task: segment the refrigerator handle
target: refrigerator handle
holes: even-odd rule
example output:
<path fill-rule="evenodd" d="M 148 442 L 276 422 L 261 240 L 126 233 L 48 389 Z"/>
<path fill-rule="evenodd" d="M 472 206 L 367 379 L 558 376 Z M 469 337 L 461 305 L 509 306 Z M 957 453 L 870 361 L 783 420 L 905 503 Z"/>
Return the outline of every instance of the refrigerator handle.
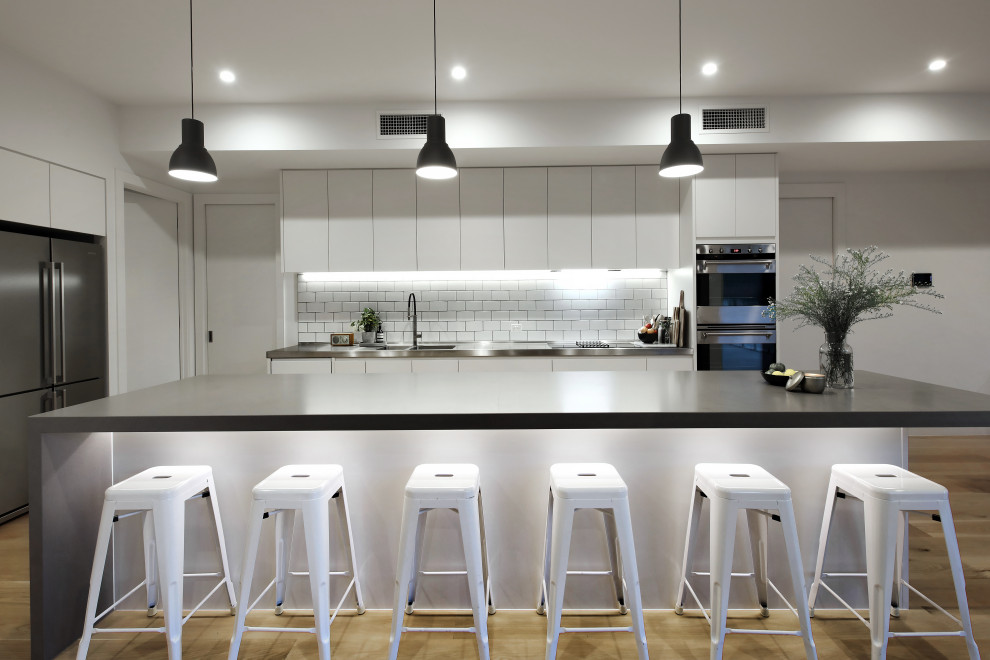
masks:
<path fill-rule="evenodd" d="M 55 327 L 56 321 L 55 275 L 56 262 L 48 262 L 46 266 L 48 281 L 48 299 L 50 316 L 49 333 L 49 348 L 50 346 L 49 358 L 51 365 L 50 377 L 52 385 L 57 384 L 57 369 L 56 364 L 57 342 L 56 331 Z"/>
<path fill-rule="evenodd" d="M 67 398 L 67 388 L 57 388 L 56 393 L 61 392 L 62 401 L 61 406 L 57 406 L 60 408 L 64 408 L 68 407 Z"/>
<path fill-rule="evenodd" d="M 65 356 L 66 358 L 65 340 L 65 266 L 63 262 L 54 262 L 54 269 L 59 271 L 59 354 L 60 374 L 56 372 L 56 383 L 65 382 Z"/>

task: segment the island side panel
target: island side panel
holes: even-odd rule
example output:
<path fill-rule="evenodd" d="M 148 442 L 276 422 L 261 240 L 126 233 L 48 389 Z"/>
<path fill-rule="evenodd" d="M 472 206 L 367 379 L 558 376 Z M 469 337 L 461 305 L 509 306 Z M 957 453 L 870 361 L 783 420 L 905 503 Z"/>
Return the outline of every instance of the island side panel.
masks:
<path fill-rule="evenodd" d="M 112 433 L 77 434 L 39 434 L 31 445 L 29 454 L 30 510 L 30 563 L 31 652 L 33 660 L 50 660 L 81 636 L 104 491 L 112 484 Z M 111 561 L 107 559 L 107 576 L 101 590 L 101 609 L 109 606 L 112 601 Z"/>
<path fill-rule="evenodd" d="M 360 575 L 368 608 L 391 609 L 404 484 L 417 464 L 431 462 L 473 462 L 481 469 L 494 589 L 500 608 L 521 609 L 535 608 L 541 572 L 549 466 L 557 462 L 610 462 L 628 483 L 644 606 L 651 609 L 671 609 L 677 584 L 695 464 L 699 462 L 743 462 L 761 464 L 792 488 L 806 579 L 812 575 L 830 465 L 843 462 L 902 463 L 901 429 L 690 429 L 353 431 L 164 433 L 116 433 L 114 449 L 115 472 L 120 479 L 157 464 L 181 463 L 213 465 L 232 572 L 239 583 L 252 486 L 279 467 L 290 463 L 338 463 L 344 467 Z M 433 517 L 427 537 L 426 571 L 464 567 L 454 515 Z M 851 504 L 838 513 L 835 528 L 848 542 L 831 546 L 827 564 L 835 570 L 849 570 L 863 560 L 862 514 Z M 600 569 L 606 562 L 600 516 L 582 511 L 576 523 L 571 569 Z M 189 506 L 187 520 L 187 572 L 215 570 L 216 558 L 209 531 L 209 517 Z M 119 527 L 116 581 L 122 588 L 141 580 L 140 524 Z M 456 608 L 468 603 L 466 587 L 457 576 L 426 578 L 418 600 L 424 608 Z M 566 607 L 614 607 L 605 578 L 587 577 L 568 580 Z M 792 593 L 780 533 L 771 529 L 771 577 L 789 598 Z M 273 573 L 272 531 L 266 527 L 253 584 L 266 585 Z M 743 580 L 733 585 L 732 607 L 755 608 L 755 590 Z M 866 588 L 851 581 L 835 586 L 853 604 L 866 606 Z M 309 592 L 304 579 L 289 585 L 292 607 L 309 608 Z M 750 571 L 746 528 L 738 526 L 736 566 Z M 708 569 L 706 510 L 694 570 Z M 188 581 L 187 608 L 205 596 L 210 585 Z M 293 564 L 303 565 L 301 530 L 297 528 Z M 121 608 L 142 610 L 140 593 Z M 215 595 L 206 608 L 224 609 L 223 597 Z M 838 605 L 825 594 L 817 605 L 824 610 Z M 334 539 L 332 563 L 339 567 L 340 547 Z M 699 577 L 696 587 L 707 593 L 706 583 Z M 770 607 L 785 607 L 774 596 Z"/>

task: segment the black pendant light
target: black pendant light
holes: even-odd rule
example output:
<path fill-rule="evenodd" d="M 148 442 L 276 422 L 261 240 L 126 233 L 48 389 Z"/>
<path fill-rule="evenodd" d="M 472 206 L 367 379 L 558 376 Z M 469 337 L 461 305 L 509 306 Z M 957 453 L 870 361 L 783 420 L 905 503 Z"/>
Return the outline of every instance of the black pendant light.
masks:
<path fill-rule="evenodd" d="M 679 113 L 671 118 L 671 142 L 661 157 L 659 175 L 665 177 L 681 177 L 694 175 L 700 173 L 704 168 L 701 152 L 691 138 L 691 115 L 683 112 L 682 77 L 681 0 L 678 0 L 678 32 L 679 54 Z"/>
<path fill-rule="evenodd" d="M 191 118 L 182 118 L 181 133 L 182 137 L 180 146 L 172 153 L 169 164 L 169 174 L 174 177 L 185 180 L 201 182 L 212 182 L 218 179 L 216 166 L 204 144 L 204 124 L 194 118 L 193 38 L 193 15 L 192 0 L 190 0 L 190 71 L 191 93 Z"/>
<path fill-rule="evenodd" d="M 457 176 L 457 167 L 455 158 L 450 148 L 445 141 L 445 122 L 443 117 L 437 113 L 437 66 L 436 43 L 436 0 L 433 1 L 433 29 L 434 77 L 434 114 L 427 116 L 427 141 L 419 153 L 416 172 L 418 176 L 431 179 L 447 179 Z"/>

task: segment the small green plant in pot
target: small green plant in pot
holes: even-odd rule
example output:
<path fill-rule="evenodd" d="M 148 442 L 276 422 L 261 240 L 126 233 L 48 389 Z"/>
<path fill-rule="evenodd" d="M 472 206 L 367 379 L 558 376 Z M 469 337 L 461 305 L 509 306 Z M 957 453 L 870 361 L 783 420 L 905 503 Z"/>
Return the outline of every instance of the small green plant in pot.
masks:
<path fill-rule="evenodd" d="M 356 327 L 360 330 L 366 333 L 371 333 L 375 332 L 382 322 L 380 317 L 374 309 L 369 307 L 365 307 L 359 319 L 350 323 L 351 327 Z"/>

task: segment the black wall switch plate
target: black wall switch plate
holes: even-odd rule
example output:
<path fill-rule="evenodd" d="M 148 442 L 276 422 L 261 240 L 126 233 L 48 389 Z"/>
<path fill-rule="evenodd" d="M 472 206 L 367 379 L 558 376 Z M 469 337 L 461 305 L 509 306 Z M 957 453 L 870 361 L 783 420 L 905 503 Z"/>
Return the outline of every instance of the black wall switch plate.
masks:
<path fill-rule="evenodd" d="M 931 287 L 933 284 L 932 273 L 912 273 L 912 286 L 917 287 Z"/>

